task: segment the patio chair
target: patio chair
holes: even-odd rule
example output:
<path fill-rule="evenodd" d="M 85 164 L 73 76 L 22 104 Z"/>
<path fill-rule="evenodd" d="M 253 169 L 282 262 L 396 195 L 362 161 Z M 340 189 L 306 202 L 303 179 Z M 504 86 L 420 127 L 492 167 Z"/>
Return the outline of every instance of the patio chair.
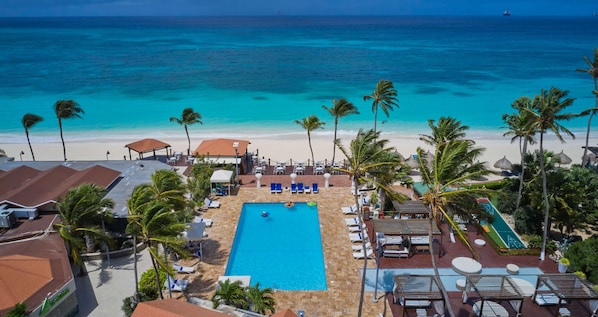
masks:
<path fill-rule="evenodd" d="M 319 193 L 318 183 L 313 183 L 312 186 L 312 193 L 316 194 Z"/>
<path fill-rule="evenodd" d="M 356 251 L 363 250 L 363 246 L 361 244 L 359 245 L 353 245 L 351 246 L 353 251 L 355 252 Z M 373 249 L 373 247 L 369 241 L 367 242 L 366 243 L 366 249 Z"/>
<path fill-rule="evenodd" d="M 363 232 L 353 233 L 349 233 L 349 238 L 351 242 L 360 242 L 365 238 L 367 238 L 367 229 L 363 229 L 365 230 Z"/>
<path fill-rule="evenodd" d="M 270 190 L 271 194 L 272 194 L 276 193 L 277 189 L 276 188 L 276 183 L 271 183 L 270 186 Z"/>
<path fill-rule="evenodd" d="M 183 273 L 193 273 L 195 272 L 195 268 L 193 267 L 180 265 L 176 263 L 173 264 L 173 268 L 176 272 Z"/>
<path fill-rule="evenodd" d="M 301 182 L 300 181 L 297 185 L 297 193 L 303 193 L 304 191 L 304 184 Z"/>
<path fill-rule="evenodd" d="M 366 257 L 366 256 L 369 258 L 374 258 L 375 256 L 373 249 L 366 249 L 366 251 L 364 254 L 363 250 L 355 251 L 353 253 L 353 257 L 356 259 L 362 259 Z"/>
<path fill-rule="evenodd" d="M 168 289 L 170 285 L 170 289 L 173 291 L 181 292 L 185 291 L 188 286 L 189 282 L 189 280 L 187 280 L 175 279 L 170 276 L 169 275 L 167 279 L 164 283 L 164 287 Z"/>
<path fill-rule="evenodd" d="M 209 218 L 204 218 L 197 216 L 195 216 L 193 222 L 197 223 L 201 223 L 201 222 L 205 223 L 206 227 L 211 227 L 213 223 L 213 219 Z"/>
<path fill-rule="evenodd" d="M 214 201 L 208 198 L 205 198 L 204 200 L 204 204 L 209 208 L 219 208 L 220 206 L 220 202 L 218 201 Z"/>
<path fill-rule="evenodd" d="M 348 226 L 350 232 L 360 232 L 364 229 L 361 226 L 357 225 L 353 226 Z"/>
<path fill-rule="evenodd" d="M 297 189 L 297 184 L 293 183 L 292 182 L 290 189 L 291 194 L 296 194 L 298 192 Z"/>
<path fill-rule="evenodd" d="M 282 193 L 283 189 L 282 191 L 282 183 L 276 183 L 276 193 Z"/>
<path fill-rule="evenodd" d="M 358 210 L 358 209 L 357 205 L 351 205 L 353 206 L 345 207 L 341 207 L 343 214 L 356 214 Z"/>
<path fill-rule="evenodd" d="M 359 218 L 355 217 L 351 218 L 346 218 L 345 221 L 347 226 L 353 226 L 360 225 L 360 221 Z"/>

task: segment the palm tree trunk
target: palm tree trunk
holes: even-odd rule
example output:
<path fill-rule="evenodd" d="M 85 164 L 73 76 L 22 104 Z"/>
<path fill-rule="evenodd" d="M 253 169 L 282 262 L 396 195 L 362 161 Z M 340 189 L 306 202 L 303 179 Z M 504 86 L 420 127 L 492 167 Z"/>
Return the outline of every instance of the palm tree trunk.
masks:
<path fill-rule="evenodd" d="M 338 118 L 335 118 L 334 138 L 333 143 L 333 148 L 332 165 L 334 165 L 335 159 L 335 152 L 336 146 L 337 134 Z M 314 164 L 316 163 L 314 162 L 313 162 Z"/>
<path fill-rule="evenodd" d="M 430 208 L 429 219 L 428 237 L 429 239 L 429 248 L 431 259 L 432 264 L 436 278 L 440 281 L 439 288 L 444 299 L 445 303 L 445 311 L 448 311 L 449 316 L 453 317 L 455 316 L 453 312 L 452 306 L 450 302 L 450 299 L 446 290 L 441 280 L 439 271 L 435 256 L 434 246 L 433 239 L 433 228 L 435 220 L 433 215 L 435 214 Z"/>
<path fill-rule="evenodd" d="M 59 124 L 60 134 L 63 150 L 63 152 L 64 160 L 67 161 L 66 152 L 65 141 L 64 143 L 63 133 L 62 122 L 60 118 L 58 120 Z"/>
<path fill-rule="evenodd" d="M 32 156 L 32 160 L 35 161 L 35 157 L 34 154 L 30 140 L 29 136 L 28 129 L 25 129 L 27 140 L 30 150 Z"/>
<path fill-rule="evenodd" d="M 363 265 L 361 286 L 360 293 L 360 298 L 358 310 L 358 317 L 362 317 L 362 312 L 365 294 L 366 274 L 367 266 L 367 262 L 368 256 L 367 258 L 366 239 L 366 235 L 362 232 L 363 237 L 362 242 L 362 248 L 364 255 L 364 260 Z M 352 181 L 354 186 L 354 191 L 353 193 L 358 210 L 357 214 L 360 222 L 365 228 L 364 218 L 362 215 L 362 208 L 360 208 L 358 194 L 358 180 L 357 182 L 358 177 L 355 175 Z M 377 283 L 377 281 L 374 282 Z"/>
<path fill-rule="evenodd" d="M 188 128 L 186 124 L 184 126 L 186 134 L 188 141 L 188 145 L 187 154 L 189 157 L 190 153 L 190 137 L 188 132 Z"/>
<path fill-rule="evenodd" d="M 376 108 L 374 112 L 374 133 L 376 132 L 377 122 L 377 117 L 378 109 L 376 105 Z"/>
<path fill-rule="evenodd" d="M 541 251 L 540 255 L 540 259 L 542 262 L 545 258 L 546 248 L 549 230 L 550 230 L 549 215 L 550 208 L 548 198 L 547 189 L 547 185 L 544 155 L 543 144 L 543 130 L 540 134 L 540 161 L 542 177 L 542 185 L 545 208 L 544 225 L 543 239 Z"/>
<path fill-rule="evenodd" d="M 589 139 L 591 127 L 591 122 L 596 111 L 592 111 L 589 116 L 587 127 L 585 142 L 584 150 L 582 160 L 582 167 L 586 167 L 588 162 L 587 155 L 589 143 Z M 597 97 L 597 106 L 598 108 L 598 94 Z"/>
<path fill-rule="evenodd" d="M 309 130 L 308 131 L 308 141 L 311 154 L 312 162 L 313 164 L 314 162 L 314 156 L 311 142 L 311 138 Z"/>
<path fill-rule="evenodd" d="M 521 152 L 521 172 L 519 176 L 519 181 L 520 181 L 515 211 L 516 210 L 520 207 L 520 204 L 522 196 L 523 184 L 524 180 L 525 164 L 525 155 L 527 152 L 527 145 L 528 143 L 526 138 L 523 143 L 523 146 Z"/>
<path fill-rule="evenodd" d="M 159 294 L 160 299 L 164 299 L 163 293 L 162 290 L 162 285 L 160 284 L 159 273 L 158 267 L 156 261 L 150 252 L 150 256 L 152 263 L 152 265 L 154 269 L 156 277 L 156 283 L 158 291 L 158 296 Z M 170 289 L 170 282 L 168 282 L 169 287 Z M 151 248 L 151 246 L 148 246 L 148 248 Z M 168 280 L 168 275 L 167 277 L 167 282 Z"/>
<path fill-rule="evenodd" d="M 139 303 L 141 300 L 139 292 L 138 271 L 137 260 L 138 262 L 137 251 L 137 238 L 135 233 L 133 236 L 133 241 L 134 247 L 133 245 L 134 251 L 134 266 L 135 286 L 135 296 L 136 303 Z"/>

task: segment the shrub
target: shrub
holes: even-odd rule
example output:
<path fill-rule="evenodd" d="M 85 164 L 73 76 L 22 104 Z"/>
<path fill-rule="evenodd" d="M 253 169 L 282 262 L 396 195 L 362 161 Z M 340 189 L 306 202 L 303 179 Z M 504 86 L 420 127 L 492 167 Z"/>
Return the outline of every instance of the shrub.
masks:
<path fill-rule="evenodd" d="M 148 300 L 152 300 L 157 299 L 162 288 L 163 283 L 165 282 L 167 277 L 167 273 L 159 268 L 159 276 L 160 284 L 156 285 L 155 269 L 151 268 L 142 274 L 139 283 L 139 291 L 142 297 L 144 296 L 148 298 Z"/>

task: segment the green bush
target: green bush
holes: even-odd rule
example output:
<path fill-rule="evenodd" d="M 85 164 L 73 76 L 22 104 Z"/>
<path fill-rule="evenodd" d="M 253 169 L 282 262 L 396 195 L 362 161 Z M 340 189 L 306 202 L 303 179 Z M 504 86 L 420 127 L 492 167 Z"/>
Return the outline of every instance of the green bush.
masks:
<path fill-rule="evenodd" d="M 571 270 L 575 272 L 579 271 L 585 274 L 589 282 L 594 283 L 598 283 L 598 268 L 595 263 L 598 263 L 598 253 L 595 251 L 598 250 L 598 237 L 592 237 L 585 240 L 571 244 L 567 250 L 564 256 L 570 260 L 571 266 L 570 265 Z"/>
<path fill-rule="evenodd" d="M 26 313 L 26 304 L 24 303 L 19 303 L 15 305 L 13 309 L 8 312 L 7 317 L 26 317 L 30 315 Z"/>
<path fill-rule="evenodd" d="M 156 285 L 155 269 L 151 268 L 144 272 L 141 276 L 139 283 L 139 291 L 141 295 L 146 297 L 150 300 L 157 299 L 164 283 L 167 277 L 167 273 L 159 268 L 159 276 L 160 284 Z"/>

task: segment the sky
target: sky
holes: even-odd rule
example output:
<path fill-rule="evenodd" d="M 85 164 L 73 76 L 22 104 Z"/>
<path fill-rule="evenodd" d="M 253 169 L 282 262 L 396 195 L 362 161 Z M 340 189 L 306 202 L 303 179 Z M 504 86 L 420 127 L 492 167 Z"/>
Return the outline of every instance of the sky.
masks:
<path fill-rule="evenodd" d="M 0 0 L 0 17 L 82 16 L 212 16 L 267 15 L 459 15 L 463 16 L 482 15 L 501 15 L 504 10 L 510 10 L 513 16 L 591 16 L 594 11 L 598 12 L 598 0 L 292 0 L 122 0 Z"/>

